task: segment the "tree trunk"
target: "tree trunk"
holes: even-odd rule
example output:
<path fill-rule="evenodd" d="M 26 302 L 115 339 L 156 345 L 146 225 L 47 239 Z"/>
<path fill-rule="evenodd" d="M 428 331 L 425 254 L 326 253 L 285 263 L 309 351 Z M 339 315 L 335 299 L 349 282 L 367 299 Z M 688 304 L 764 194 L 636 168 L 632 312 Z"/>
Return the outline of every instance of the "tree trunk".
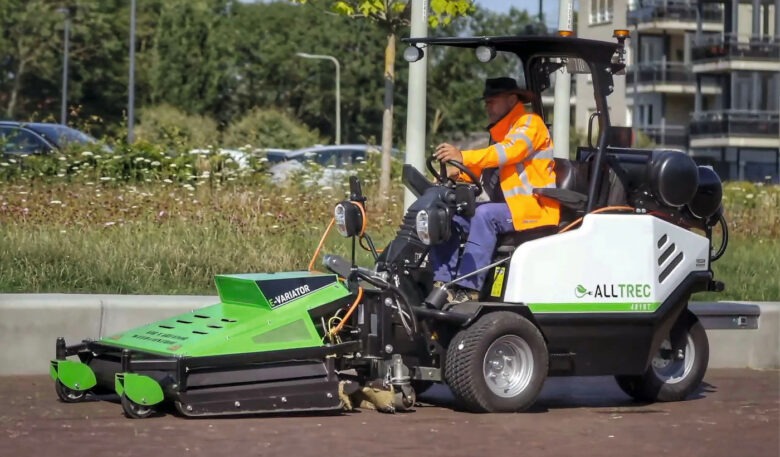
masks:
<path fill-rule="evenodd" d="M 387 42 L 385 52 L 384 87 L 384 105 L 382 135 L 382 147 L 381 168 L 379 188 L 379 201 L 377 206 L 381 211 L 386 208 L 390 193 L 391 158 L 393 126 L 393 106 L 394 84 L 394 67 L 396 52 L 396 36 L 394 32 L 389 32 L 387 36 Z"/>
<path fill-rule="evenodd" d="M 10 95 L 8 104 L 6 110 L 6 119 L 13 119 L 18 95 L 21 89 L 21 83 L 26 64 L 26 60 L 21 59 L 14 75 L 14 82 L 12 90 Z"/>

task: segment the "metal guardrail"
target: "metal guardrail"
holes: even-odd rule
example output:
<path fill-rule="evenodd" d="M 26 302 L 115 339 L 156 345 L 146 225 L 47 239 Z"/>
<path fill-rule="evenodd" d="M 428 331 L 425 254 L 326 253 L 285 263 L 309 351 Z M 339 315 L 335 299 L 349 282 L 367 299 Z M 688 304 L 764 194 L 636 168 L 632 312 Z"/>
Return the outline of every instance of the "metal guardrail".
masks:
<path fill-rule="evenodd" d="M 700 61 L 726 59 L 739 58 L 737 59 L 766 60 L 775 61 L 780 60 L 780 37 L 771 37 L 749 36 L 730 34 L 726 34 L 719 36 L 701 38 L 692 49 L 692 61 Z"/>
<path fill-rule="evenodd" d="M 707 111 L 692 114 L 692 121 L 690 125 L 690 136 L 715 135 L 725 136 L 730 135 L 737 135 L 771 137 L 778 137 L 780 133 L 780 112 L 756 111 L 725 110 L 723 111 Z"/>
<path fill-rule="evenodd" d="M 699 21 L 699 16 L 694 5 L 669 1 L 656 1 L 652 2 L 644 2 L 643 6 L 628 11 L 627 16 L 628 25 L 635 25 L 652 22 L 663 21 L 693 22 L 695 23 Z M 723 20 L 723 11 L 720 5 L 702 5 L 701 21 L 705 23 L 715 23 L 722 24 Z"/>
<path fill-rule="evenodd" d="M 664 83 L 695 84 L 696 80 L 690 66 L 682 63 L 672 62 L 656 62 L 654 63 L 643 63 L 632 66 L 627 69 L 626 80 L 626 84 L 641 83 Z"/>
<path fill-rule="evenodd" d="M 675 124 L 667 124 L 665 125 L 651 125 L 639 126 L 638 129 L 643 133 L 649 137 L 652 141 L 658 145 L 677 146 L 687 147 L 689 138 L 687 126 Z"/>

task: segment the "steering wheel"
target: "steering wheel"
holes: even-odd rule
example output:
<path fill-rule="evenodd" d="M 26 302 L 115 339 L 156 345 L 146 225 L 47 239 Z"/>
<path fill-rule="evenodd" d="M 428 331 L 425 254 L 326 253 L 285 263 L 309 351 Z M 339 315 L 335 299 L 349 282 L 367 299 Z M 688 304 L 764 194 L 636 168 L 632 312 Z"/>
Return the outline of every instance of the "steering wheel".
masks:
<path fill-rule="evenodd" d="M 440 162 L 440 171 L 436 170 L 433 164 L 437 159 L 431 155 L 426 162 L 426 166 L 438 183 L 443 184 L 448 181 L 453 184 L 457 183 L 454 179 L 447 176 L 446 167 L 445 162 Z M 476 187 L 474 195 L 477 196 L 481 194 L 483 190 L 482 184 L 480 182 L 478 177 L 468 168 L 459 161 L 451 160 L 446 162 L 446 163 L 455 167 L 467 175 L 471 180 L 473 185 Z"/>

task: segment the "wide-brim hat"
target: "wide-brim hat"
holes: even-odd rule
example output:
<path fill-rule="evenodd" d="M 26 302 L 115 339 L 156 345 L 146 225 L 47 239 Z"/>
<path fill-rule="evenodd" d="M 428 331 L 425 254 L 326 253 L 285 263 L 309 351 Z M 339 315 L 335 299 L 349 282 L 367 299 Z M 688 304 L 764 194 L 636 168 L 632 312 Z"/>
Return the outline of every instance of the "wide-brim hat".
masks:
<path fill-rule="evenodd" d="M 521 102 L 526 103 L 530 102 L 535 98 L 535 94 L 529 90 L 520 88 L 514 78 L 504 77 L 486 79 L 483 94 L 480 100 L 483 100 L 489 97 L 502 94 L 517 94 Z"/>

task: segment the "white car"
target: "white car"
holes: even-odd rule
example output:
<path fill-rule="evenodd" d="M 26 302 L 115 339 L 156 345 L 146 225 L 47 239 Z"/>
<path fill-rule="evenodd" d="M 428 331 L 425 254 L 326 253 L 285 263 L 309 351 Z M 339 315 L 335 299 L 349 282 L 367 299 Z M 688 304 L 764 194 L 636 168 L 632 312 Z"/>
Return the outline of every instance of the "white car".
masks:
<path fill-rule="evenodd" d="M 197 154 L 204 155 L 217 154 L 230 157 L 238 166 L 239 170 L 249 167 L 249 158 L 253 156 L 257 157 L 265 158 L 272 163 L 277 163 L 285 160 L 290 150 L 277 148 L 263 148 L 255 149 L 250 152 L 248 150 L 223 148 L 211 149 L 198 148 L 189 151 L 190 154 Z"/>
<path fill-rule="evenodd" d="M 293 174 L 310 170 L 321 173 L 317 180 L 318 185 L 332 185 L 338 182 L 344 182 L 346 177 L 355 174 L 354 166 L 364 163 L 369 154 L 377 154 L 381 152 L 380 146 L 362 144 L 348 144 L 346 145 L 320 145 L 291 151 L 286 156 L 286 161 L 275 165 L 270 168 L 273 183 L 281 183 L 290 178 Z M 400 156 L 400 151 L 394 148 L 391 153 L 395 157 Z M 307 163 L 315 164 L 319 167 L 306 167 Z"/>

